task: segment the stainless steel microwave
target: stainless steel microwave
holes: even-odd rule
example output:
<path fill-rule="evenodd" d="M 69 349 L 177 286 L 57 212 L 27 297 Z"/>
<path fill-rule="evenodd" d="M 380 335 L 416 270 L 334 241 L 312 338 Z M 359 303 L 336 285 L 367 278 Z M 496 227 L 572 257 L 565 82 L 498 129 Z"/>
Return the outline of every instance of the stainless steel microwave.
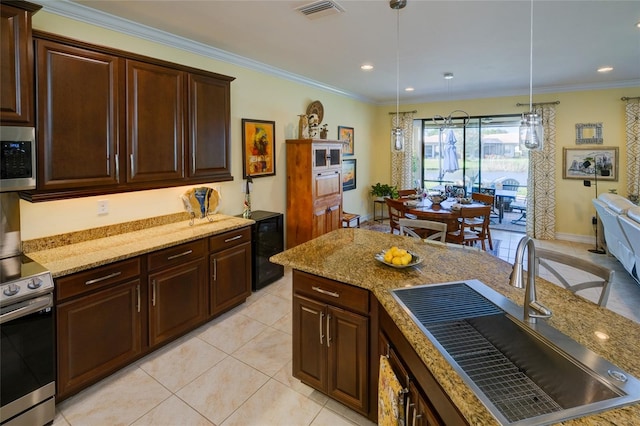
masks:
<path fill-rule="evenodd" d="M 24 127 L 0 126 L 0 192 L 19 191 L 24 190 L 35 189 L 36 185 L 36 154 L 35 131 L 34 127 Z"/>

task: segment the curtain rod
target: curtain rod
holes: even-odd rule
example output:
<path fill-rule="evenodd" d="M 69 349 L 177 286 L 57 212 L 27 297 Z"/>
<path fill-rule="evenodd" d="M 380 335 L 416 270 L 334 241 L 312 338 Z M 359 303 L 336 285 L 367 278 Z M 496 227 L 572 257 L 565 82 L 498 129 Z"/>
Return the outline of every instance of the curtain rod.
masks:
<path fill-rule="evenodd" d="M 622 101 L 633 100 L 640 99 L 640 97 L 626 97 L 626 96 L 621 98 Z"/>
<path fill-rule="evenodd" d="M 398 114 L 416 113 L 417 113 L 417 110 L 413 110 L 411 111 L 399 111 Z M 396 112 L 389 112 L 389 115 L 396 115 Z"/>
<path fill-rule="evenodd" d="M 560 101 L 553 101 L 551 102 L 544 102 L 534 103 L 530 104 L 533 106 L 548 105 L 556 105 L 560 104 Z M 525 106 L 529 106 L 529 104 L 527 103 L 525 104 L 521 103 L 517 103 L 516 106 L 518 107 Z"/>

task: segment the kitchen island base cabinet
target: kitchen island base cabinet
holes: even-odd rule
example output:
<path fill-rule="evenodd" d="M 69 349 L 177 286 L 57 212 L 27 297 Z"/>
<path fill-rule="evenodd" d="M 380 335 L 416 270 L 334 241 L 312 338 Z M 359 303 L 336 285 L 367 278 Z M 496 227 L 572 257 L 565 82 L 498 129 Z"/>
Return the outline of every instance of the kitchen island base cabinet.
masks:
<path fill-rule="evenodd" d="M 142 353 L 143 319 L 145 308 L 141 303 L 143 299 L 141 283 L 136 279 L 60 304 L 56 308 L 58 353 L 57 362 L 57 395 L 58 401 L 78 391 L 101 378 L 128 364 Z"/>
<path fill-rule="evenodd" d="M 379 308 L 379 354 L 387 356 L 394 372 L 407 391 L 406 398 L 407 417 L 404 424 L 423 426 L 449 425 L 456 426 L 469 424 L 443 390 L 389 315 L 384 309 Z"/>
<path fill-rule="evenodd" d="M 368 360 L 369 346 L 369 295 L 366 290 L 307 274 L 299 271 L 293 271 L 293 376 L 305 383 L 368 417 L 369 415 L 369 364 Z"/>

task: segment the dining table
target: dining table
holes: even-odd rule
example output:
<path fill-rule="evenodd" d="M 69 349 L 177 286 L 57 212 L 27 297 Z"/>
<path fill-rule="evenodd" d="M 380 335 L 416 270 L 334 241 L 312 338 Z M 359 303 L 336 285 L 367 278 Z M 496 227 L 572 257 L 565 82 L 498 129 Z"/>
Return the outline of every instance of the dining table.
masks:
<path fill-rule="evenodd" d="M 459 223 L 458 219 L 461 214 L 460 212 L 461 208 L 466 208 L 483 207 L 484 204 L 474 201 L 467 203 L 462 203 L 458 198 L 450 198 L 443 201 L 439 204 L 435 204 L 428 198 L 419 197 L 417 198 L 402 198 L 407 209 L 406 214 L 414 216 L 419 219 L 435 221 L 447 223 L 447 228 L 448 232 L 453 232 L 459 228 Z"/>

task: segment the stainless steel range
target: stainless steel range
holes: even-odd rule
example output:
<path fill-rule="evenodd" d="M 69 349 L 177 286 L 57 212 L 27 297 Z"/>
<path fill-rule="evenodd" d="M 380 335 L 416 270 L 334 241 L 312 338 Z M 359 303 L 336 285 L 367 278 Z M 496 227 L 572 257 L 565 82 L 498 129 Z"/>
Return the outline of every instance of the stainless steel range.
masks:
<path fill-rule="evenodd" d="M 53 291 L 54 285 L 51 273 L 41 265 L 21 253 L 19 206 L 19 199 L 17 193 L 0 193 L 0 208 L 2 212 L 0 263 L 0 333 L 1 337 L 0 378 L 0 425 L 5 426 L 39 426 L 52 423 L 55 413 L 55 331 L 53 313 Z"/>

